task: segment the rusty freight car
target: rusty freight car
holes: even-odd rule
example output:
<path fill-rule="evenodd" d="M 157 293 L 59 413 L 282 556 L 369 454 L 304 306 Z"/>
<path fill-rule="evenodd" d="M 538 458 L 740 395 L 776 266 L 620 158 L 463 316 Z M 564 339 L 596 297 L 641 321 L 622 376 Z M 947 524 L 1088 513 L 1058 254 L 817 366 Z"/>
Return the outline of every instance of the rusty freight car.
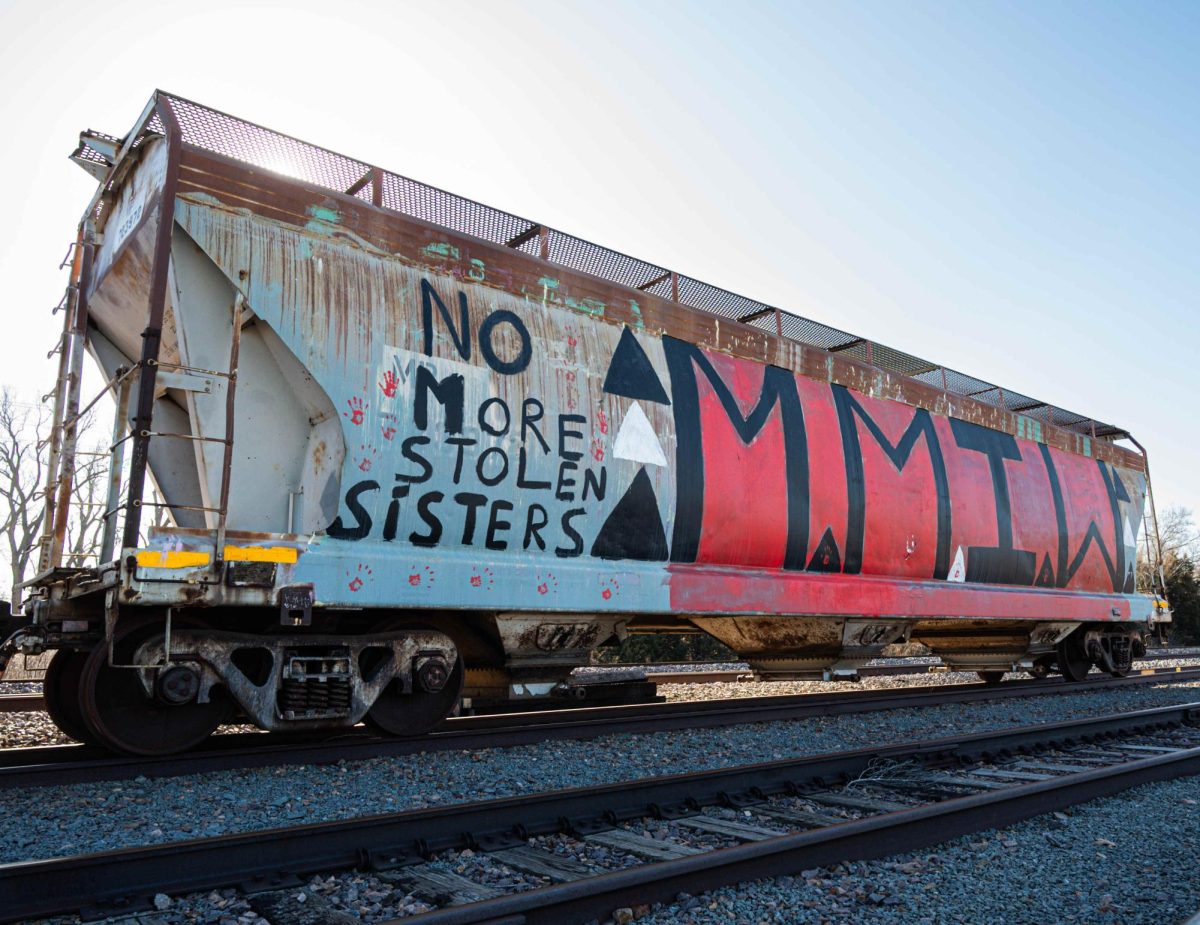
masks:
<path fill-rule="evenodd" d="M 100 182 L 79 229 L 61 361 L 40 573 L 25 589 L 32 622 L 7 648 L 56 651 L 45 685 L 52 716 L 69 735 L 134 753 L 189 748 L 236 711 L 267 730 L 372 724 L 395 735 L 426 731 L 455 708 L 461 693 L 498 697 L 549 695 L 596 646 L 634 632 L 706 632 L 731 647 L 763 677 L 825 676 L 860 664 L 901 639 L 922 641 L 951 666 L 992 673 L 1015 669 L 1080 678 L 1094 664 L 1122 674 L 1161 610 L 1135 587 L 1135 561 L 1148 485 L 1146 458 L 1115 428 L 161 92 L 123 139 L 86 132 L 73 158 Z M 96 565 L 63 567 L 84 352 L 98 363 L 117 406 L 105 531 Z"/>

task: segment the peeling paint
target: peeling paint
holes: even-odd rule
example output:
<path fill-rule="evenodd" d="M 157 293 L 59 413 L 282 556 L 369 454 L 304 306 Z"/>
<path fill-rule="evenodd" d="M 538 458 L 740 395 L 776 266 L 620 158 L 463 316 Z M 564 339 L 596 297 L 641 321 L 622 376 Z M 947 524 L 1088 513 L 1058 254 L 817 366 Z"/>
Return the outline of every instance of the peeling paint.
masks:
<path fill-rule="evenodd" d="M 595 317 L 603 317 L 606 307 L 605 303 L 594 299 L 587 299 L 577 300 L 569 297 L 564 300 L 564 304 L 568 307 L 585 313 Z"/>
<path fill-rule="evenodd" d="M 333 209 L 315 205 L 308 207 L 307 212 L 313 219 L 326 223 L 335 224 L 340 221 L 340 213 Z"/>
<path fill-rule="evenodd" d="M 1016 415 L 1016 428 L 1018 437 L 1031 440 L 1039 443 L 1044 442 L 1042 434 L 1041 422 L 1023 415 Z"/>
<path fill-rule="evenodd" d="M 458 261 L 461 256 L 460 250 L 456 247 L 446 242 L 435 242 L 427 245 L 422 249 L 422 254 L 427 258 L 434 260 L 451 260 Z"/>

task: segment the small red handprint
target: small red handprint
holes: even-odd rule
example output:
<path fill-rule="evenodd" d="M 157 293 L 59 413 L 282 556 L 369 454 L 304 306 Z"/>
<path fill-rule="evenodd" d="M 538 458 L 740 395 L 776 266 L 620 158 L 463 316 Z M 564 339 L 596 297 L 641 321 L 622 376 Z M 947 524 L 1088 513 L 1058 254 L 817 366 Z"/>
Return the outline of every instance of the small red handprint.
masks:
<path fill-rule="evenodd" d="M 360 446 L 360 460 L 357 467 L 364 473 L 369 472 L 378 456 L 378 451 L 373 447 L 365 444 Z"/>
<path fill-rule="evenodd" d="M 348 417 L 351 423 L 355 425 L 361 425 L 364 421 L 367 406 L 360 397 L 355 396 L 347 400 L 347 404 L 349 408 L 348 412 L 343 411 L 343 416 Z"/>
<path fill-rule="evenodd" d="M 352 573 L 349 569 L 345 573 L 349 578 L 348 587 L 351 592 L 358 592 L 372 576 L 372 570 L 367 565 L 359 564 Z"/>
<path fill-rule="evenodd" d="M 381 426 L 381 434 L 385 440 L 391 441 L 397 431 L 395 424 L 396 420 L 395 416 L 390 414 L 384 414 Z"/>
<path fill-rule="evenodd" d="M 380 383 L 380 387 L 384 395 L 389 398 L 395 397 L 399 382 L 396 374 L 392 369 L 384 372 L 383 380 Z"/>
<path fill-rule="evenodd" d="M 423 584 L 431 587 L 434 583 L 434 572 L 432 568 L 428 566 L 423 566 L 413 565 L 412 570 L 408 576 L 408 583 L 414 587 L 419 587 Z"/>

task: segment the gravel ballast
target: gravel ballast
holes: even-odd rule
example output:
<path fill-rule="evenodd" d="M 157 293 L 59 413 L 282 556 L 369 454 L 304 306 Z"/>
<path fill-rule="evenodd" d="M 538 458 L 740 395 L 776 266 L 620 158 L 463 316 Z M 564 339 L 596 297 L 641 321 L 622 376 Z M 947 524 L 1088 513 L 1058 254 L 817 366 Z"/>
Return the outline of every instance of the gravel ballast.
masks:
<path fill-rule="evenodd" d="M 0 818 L 0 862 L 28 860 L 199 837 L 584 786 L 761 761 L 1125 711 L 1200 700 L 1200 684 L 1194 683 L 1015 699 L 740 726 L 639 735 L 614 735 L 588 741 L 551 741 L 533 745 L 469 752 L 438 752 L 327 765 L 252 769 L 173 778 L 8 790 L 4 799 L 10 810 Z"/>

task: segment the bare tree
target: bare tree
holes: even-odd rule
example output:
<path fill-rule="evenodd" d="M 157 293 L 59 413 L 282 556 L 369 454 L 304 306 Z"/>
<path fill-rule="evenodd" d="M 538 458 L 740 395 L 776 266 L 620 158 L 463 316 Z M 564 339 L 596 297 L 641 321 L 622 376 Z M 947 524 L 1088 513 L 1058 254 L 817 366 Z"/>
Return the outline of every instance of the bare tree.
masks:
<path fill-rule="evenodd" d="M 14 608 L 19 602 L 19 586 L 27 574 L 37 539 L 40 535 L 44 516 L 43 490 L 45 479 L 45 461 L 39 447 L 51 426 L 51 415 L 45 407 L 18 401 L 7 387 L 0 391 L 0 528 L 5 546 L 3 550 L 11 570 Z"/>
<path fill-rule="evenodd" d="M 95 563 L 101 544 L 107 495 L 108 454 L 98 448 L 77 453 L 72 486 L 71 511 L 68 519 L 63 554 L 64 566 L 79 567 Z M 90 420 L 84 419 L 79 433 L 85 434 L 90 426 Z"/>
<path fill-rule="evenodd" d="M 0 555 L 9 564 L 14 608 L 20 601 L 20 584 L 29 578 L 45 517 L 46 450 L 53 423 L 51 411 L 45 406 L 21 401 L 6 387 L 0 391 L 0 533 L 2 537 Z M 90 415 L 79 422 L 77 431 L 81 449 L 77 452 L 72 477 L 72 495 L 63 552 L 63 564 L 73 567 L 83 566 L 98 553 L 102 529 L 107 482 L 107 454 L 99 447 L 84 449 L 84 442 L 94 423 Z"/>
<path fill-rule="evenodd" d="M 1168 507 L 1159 518 L 1159 530 L 1163 559 L 1188 554 L 1195 558 L 1200 550 L 1200 531 L 1196 527 L 1191 510 L 1179 505 Z"/>

